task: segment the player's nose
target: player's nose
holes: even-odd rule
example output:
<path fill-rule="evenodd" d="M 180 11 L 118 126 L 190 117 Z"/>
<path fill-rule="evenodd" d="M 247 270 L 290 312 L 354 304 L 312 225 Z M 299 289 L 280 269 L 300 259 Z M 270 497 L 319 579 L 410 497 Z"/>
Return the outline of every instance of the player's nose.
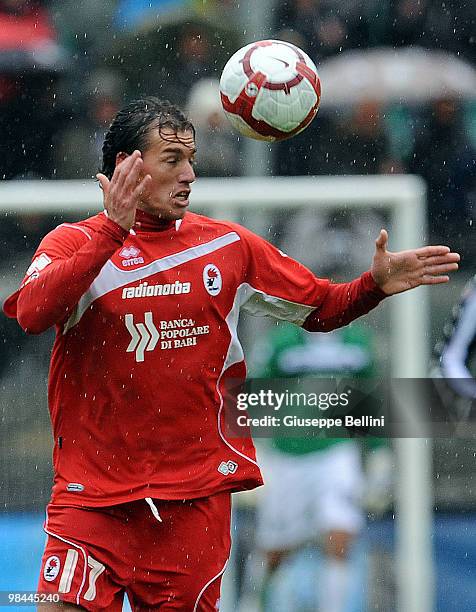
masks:
<path fill-rule="evenodd" d="M 187 164 L 187 166 L 180 175 L 179 180 L 181 182 L 187 183 L 191 183 L 195 181 L 196 177 L 194 169 L 192 165 L 191 164 Z"/>

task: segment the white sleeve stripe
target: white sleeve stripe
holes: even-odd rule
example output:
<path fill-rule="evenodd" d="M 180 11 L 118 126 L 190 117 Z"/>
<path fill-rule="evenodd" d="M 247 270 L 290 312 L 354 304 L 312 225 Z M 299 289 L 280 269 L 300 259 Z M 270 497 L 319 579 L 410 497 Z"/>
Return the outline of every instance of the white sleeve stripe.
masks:
<path fill-rule="evenodd" d="M 208 242 L 196 245 L 183 250 L 153 261 L 137 269 L 131 271 L 122 269 L 117 266 L 109 260 L 110 265 L 118 272 L 123 275 L 124 279 L 123 284 L 126 284 L 132 281 L 141 279 L 158 271 L 164 271 L 211 253 L 240 240 L 239 235 L 235 232 L 230 232 Z"/>
<path fill-rule="evenodd" d="M 79 322 L 84 313 L 95 300 L 114 290 L 136 281 L 140 281 L 156 273 L 169 270 L 219 250 L 240 240 L 239 235 L 234 231 L 207 242 L 197 245 L 161 258 L 134 270 L 121 270 L 109 260 L 105 264 L 98 275 L 89 288 L 81 298 L 64 327 L 63 333 L 67 332 Z"/>
<path fill-rule="evenodd" d="M 68 223 L 64 223 L 59 225 L 56 229 L 61 228 L 59 227 L 64 227 L 77 230 L 80 231 L 87 236 L 90 241 L 92 238 L 90 234 L 83 228 L 79 226 L 73 225 Z"/>
<path fill-rule="evenodd" d="M 275 296 L 268 294 L 251 286 L 252 293 L 242 307 L 248 313 L 255 316 L 268 316 L 293 323 L 297 325 L 302 326 L 309 314 L 315 310 L 319 306 L 315 305 L 307 305 L 291 301 Z"/>

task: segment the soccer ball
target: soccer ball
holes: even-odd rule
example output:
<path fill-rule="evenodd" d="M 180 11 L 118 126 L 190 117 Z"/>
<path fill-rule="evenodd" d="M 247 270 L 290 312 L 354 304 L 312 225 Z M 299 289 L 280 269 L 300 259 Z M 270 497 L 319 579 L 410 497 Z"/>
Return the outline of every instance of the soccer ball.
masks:
<path fill-rule="evenodd" d="M 276 40 L 264 40 L 249 44 L 237 51 L 228 61 L 224 68 L 220 81 L 220 92 L 223 109 L 234 128 L 244 135 L 259 140 L 276 141 L 292 137 L 305 129 L 316 115 L 321 97 L 321 87 L 316 67 L 307 54 L 293 44 Z"/>

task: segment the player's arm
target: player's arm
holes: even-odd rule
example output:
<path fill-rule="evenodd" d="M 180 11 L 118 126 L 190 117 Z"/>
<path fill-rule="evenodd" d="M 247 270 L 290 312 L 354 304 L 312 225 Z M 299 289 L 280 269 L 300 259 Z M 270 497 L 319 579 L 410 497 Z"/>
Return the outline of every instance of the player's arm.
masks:
<path fill-rule="evenodd" d="M 388 236 L 386 230 L 382 230 L 376 241 L 376 249 L 371 270 L 349 283 L 334 284 L 330 282 L 323 303 L 307 317 L 303 327 L 309 331 L 328 331 L 346 325 L 355 319 L 369 312 L 384 298 L 423 285 L 441 284 L 449 281 L 448 273 L 458 269 L 459 254 L 450 252 L 447 246 L 431 246 L 395 253 L 387 251 Z"/>
<path fill-rule="evenodd" d="M 383 229 L 376 241 L 376 249 L 371 270 L 349 283 L 331 283 L 328 279 L 317 278 L 311 271 L 283 253 L 266 241 L 242 228 L 239 233 L 248 249 L 247 265 L 248 299 L 243 304 L 243 309 L 255 315 L 270 316 L 300 325 L 309 331 L 329 331 L 345 325 L 376 307 L 386 297 L 425 284 L 438 284 L 449 280 L 447 273 L 458 268 L 459 255 L 442 246 L 432 246 L 394 253 L 387 251 L 388 233 Z"/>
<path fill-rule="evenodd" d="M 134 222 L 136 209 L 141 193 L 151 180 L 149 175 L 143 177 L 141 153 L 137 151 L 126 157 L 117 166 L 110 182 L 104 175 L 98 175 L 104 194 L 104 203 L 108 216 L 104 218 L 102 225 L 96 231 L 90 232 L 84 228 L 61 227 L 51 233 L 42 241 L 27 275 L 19 290 L 5 302 L 4 309 L 8 316 L 16 317 L 23 329 L 29 333 L 41 333 L 53 325 L 64 322 L 81 297 L 89 287 L 107 261 L 124 241 Z"/>
<path fill-rule="evenodd" d="M 388 295 L 377 286 L 369 270 L 356 279 L 347 283 L 329 283 L 325 296 L 320 307 L 311 312 L 302 327 L 308 331 L 328 332 L 346 325 L 369 312 L 379 304 Z"/>
<path fill-rule="evenodd" d="M 129 233 L 105 216 L 102 224 L 96 231 L 78 226 L 63 225 L 54 230 L 43 239 L 36 253 L 19 290 L 5 301 L 4 308 L 6 315 L 17 318 L 20 325 L 27 333 L 38 334 L 52 326 L 64 322 L 100 271 L 106 262 L 123 242 Z"/>

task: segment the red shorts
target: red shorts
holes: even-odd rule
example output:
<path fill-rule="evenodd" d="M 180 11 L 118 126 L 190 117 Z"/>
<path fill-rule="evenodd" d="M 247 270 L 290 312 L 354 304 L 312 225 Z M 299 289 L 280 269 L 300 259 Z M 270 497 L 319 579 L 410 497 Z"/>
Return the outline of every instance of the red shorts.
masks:
<path fill-rule="evenodd" d="M 125 592 L 134 611 L 213 611 L 218 610 L 221 579 L 230 551 L 230 530 L 231 496 L 228 491 L 205 498 L 181 501 L 153 500 L 162 521 L 161 523 L 145 499 L 106 508 L 80 508 L 49 505 L 44 529 L 48 535 L 43 557 L 38 592 L 59 593 L 61 601 L 77 604 L 90 611 L 106 610 L 112 612 L 121 612 Z"/>

